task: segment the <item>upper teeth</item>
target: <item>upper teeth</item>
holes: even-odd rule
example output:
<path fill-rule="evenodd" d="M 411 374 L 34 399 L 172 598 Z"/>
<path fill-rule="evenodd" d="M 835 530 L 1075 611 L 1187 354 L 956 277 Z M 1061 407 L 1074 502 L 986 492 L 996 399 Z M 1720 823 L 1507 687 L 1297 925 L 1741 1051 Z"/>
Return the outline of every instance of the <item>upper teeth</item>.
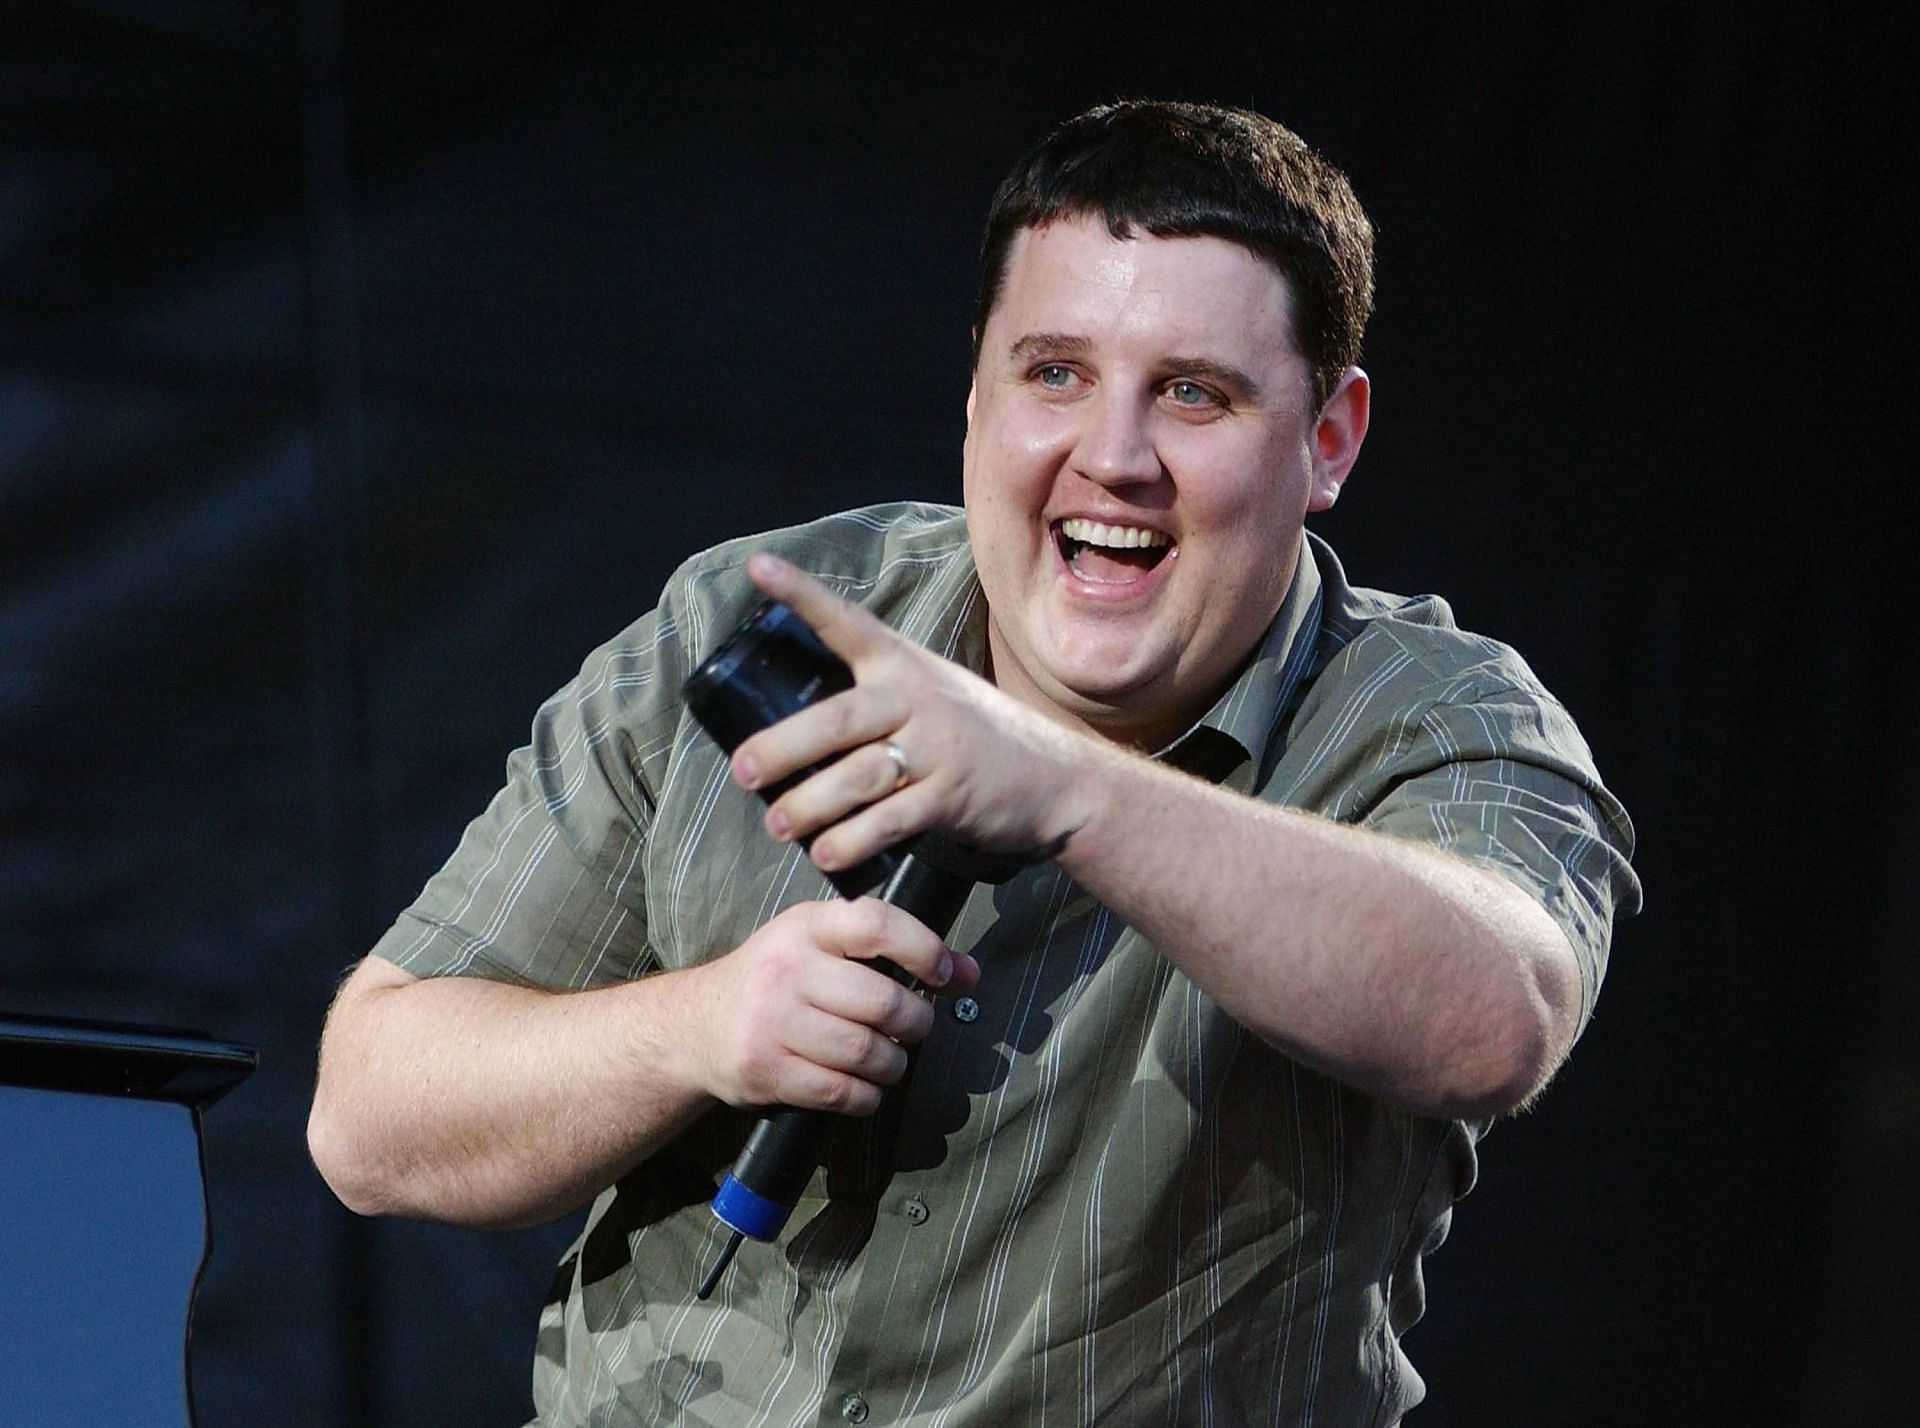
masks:
<path fill-rule="evenodd" d="M 1061 531 L 1069 540 L 1115 548 L 1154 547 L 1169 544 L 1171 538 L 1165 532 L 1137 527 L 1110 525 L 1074 517 L 1061 522 Z"/>

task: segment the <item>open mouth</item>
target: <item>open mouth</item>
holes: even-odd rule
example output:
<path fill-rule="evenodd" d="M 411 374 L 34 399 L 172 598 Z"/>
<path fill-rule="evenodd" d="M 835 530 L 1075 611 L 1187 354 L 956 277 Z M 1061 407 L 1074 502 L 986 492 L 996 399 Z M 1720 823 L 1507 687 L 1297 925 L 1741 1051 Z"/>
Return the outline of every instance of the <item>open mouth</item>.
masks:
<path fill-rule="evenodd" d="M 1157 568 L 1174 550 L 1172 538 L 1164 532 L 1136 526 L 1110 525 L 1074 517 L 1057 523 L 1053 533 L 1064 564 L 1078 577 L 1091 583 L 1122 584 L 1135 581 Z"/>

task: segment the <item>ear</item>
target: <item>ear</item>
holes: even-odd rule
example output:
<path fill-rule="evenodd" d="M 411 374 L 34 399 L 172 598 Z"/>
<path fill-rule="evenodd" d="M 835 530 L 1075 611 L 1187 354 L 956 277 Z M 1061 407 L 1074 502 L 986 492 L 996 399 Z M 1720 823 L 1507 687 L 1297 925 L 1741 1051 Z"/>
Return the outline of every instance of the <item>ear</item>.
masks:
<path fill-rule="evenodd" d="M 977 377 L 970 381 L 965 406 L 966 426 L 970 433 L 975 412 L 977 381 Z"/>
<path fill-rule="evenodd" d="M 1370 380 L 1358 366 L 1349 366 L 1321 410 L 1310 437 L 1312 477 L 1308 506 L 1310 513 L 1326 510 L 1335 504 L 1367 434 L 1370 417 Z"/>

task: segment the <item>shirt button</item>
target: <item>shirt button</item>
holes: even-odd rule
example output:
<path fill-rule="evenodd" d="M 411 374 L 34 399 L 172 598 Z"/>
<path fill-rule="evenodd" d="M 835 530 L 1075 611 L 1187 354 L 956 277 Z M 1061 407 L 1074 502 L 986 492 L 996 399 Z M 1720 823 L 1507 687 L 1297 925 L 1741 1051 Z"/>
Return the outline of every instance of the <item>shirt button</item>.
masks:
<path fill-rule="evenodd" d="M 923 1224 L 928 1220 L 930 1212 L 928 1206 L 918 1198 L 909 1198 L 902 1206 L 902 1214 L 909 1223 L 917 1226 Z"/>
<path fill-rule="evenodd" d="M 865 1422 L 869 1416 L 870 1411 L 868 1403 L 858 1394 L 848 1393 L 840 1400 L 840 1415 L 844 1421 L 856 1424 Z"/>
<path fill-rule="evenodd" d="M 957 1020 L 963 1023 L 973 1023 L 978 1017 L 981 1011 L 978 1002 L 970 997 L 963 996 L 954 1001 L 952 1008 L 953 1014 Z"/>

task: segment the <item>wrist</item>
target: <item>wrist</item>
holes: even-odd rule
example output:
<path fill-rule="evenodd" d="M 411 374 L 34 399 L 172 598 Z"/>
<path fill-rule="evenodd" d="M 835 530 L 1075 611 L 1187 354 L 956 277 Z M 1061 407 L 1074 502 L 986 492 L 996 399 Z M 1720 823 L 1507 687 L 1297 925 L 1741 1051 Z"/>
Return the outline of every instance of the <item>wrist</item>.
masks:
<path fill-rule="evenodd" d="M 1143 789 L 1129 794 L 1140 773 L 1155 771 L 1145 758 L 1091 737 L 1081 737 L 1065 762 L 1066 781 L 1055 803 L 1057 821 L 1052 836 L 1066 834 L 1066 844 L 1056 861 L 1074 880 L 1084 883 L 1088 872 L 1101 866 L 1112 854 L 1116 838 L 1127 826 L 1129 807 L 1137 807 L 1139 799 L 1149 796 Z"/>
<path fill-rule="evenodd" d="M 648 975 L 619 989 L 627 1003 L 622 1046 L 624 1077 L 637 1093 L 652 1098 L 703 1104 L 717 1097 L 715 1086 L 714 1018 L 710 1010 L 717 994 L 712 986 L 716 962 Z"/>

